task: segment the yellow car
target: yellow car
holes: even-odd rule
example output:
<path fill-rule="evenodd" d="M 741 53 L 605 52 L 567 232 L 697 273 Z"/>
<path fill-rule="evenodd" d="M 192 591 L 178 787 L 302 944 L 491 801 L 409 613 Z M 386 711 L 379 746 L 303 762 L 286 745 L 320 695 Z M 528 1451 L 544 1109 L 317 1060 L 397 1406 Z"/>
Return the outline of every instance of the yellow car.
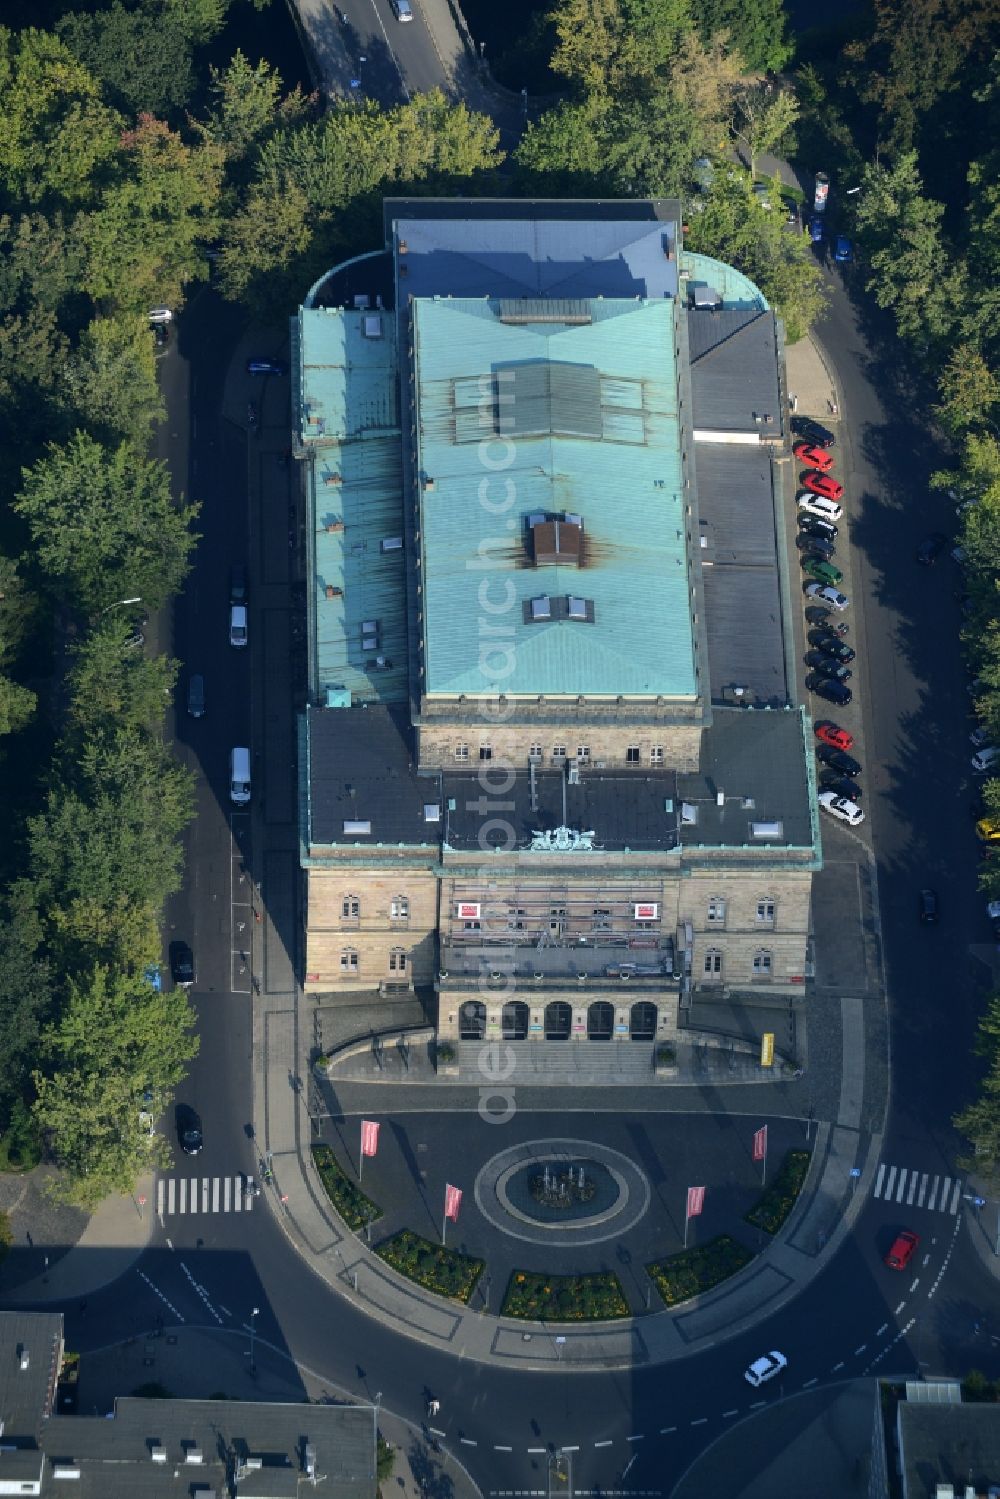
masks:
<path fill-rule="evenodd" d="M 1000 819 L 987 817 L 977 822 L 976 827 L 976 833 L 980 840 L 988 844 L 1000 843 Z"/>

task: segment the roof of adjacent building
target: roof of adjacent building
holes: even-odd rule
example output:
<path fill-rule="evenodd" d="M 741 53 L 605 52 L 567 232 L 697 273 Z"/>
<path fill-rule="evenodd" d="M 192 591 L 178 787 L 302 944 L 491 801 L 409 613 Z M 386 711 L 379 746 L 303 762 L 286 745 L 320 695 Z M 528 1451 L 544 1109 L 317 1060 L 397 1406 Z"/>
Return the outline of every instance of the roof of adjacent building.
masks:
<path fill-rule="evenodd" d="M 912 1403 L 909 1399 L 898 1404 L 897 1415 L 904 1492 L 908 1499 L 935 1499 L 938 1484 L 952 1484 L 955 1495 L 964 1495 L 971 1484 L 976 1494 L 985 1494 L 990 1486 L 1000 1482 L 1000 1408 L 990 1403 L 954 1403 L 949 1400 L 939 1404 Z"/>
<path fill-rule="evenodd" d="M 565 694 L 695 697 L 698 685 L 688 574 L 672 303 L 627 300 L 515 302 L 451 297 L 413 302 L 414 373 L 419 449 L 425 693 L 451 695 L 489 691 L 501 677 L 507 695 Z M 529 544 L 530 520 L 570 516 L 582 521 L 583 551 L 563 564 L 538 566 Z M 491 601 L 487 633 L 481 631 L 484 587 Z"/>
<path fill-rule="evenodd" d="M 0 1312 L 0 1410 L 3 1436 L 10 1442 L 38 1440 L 42 1427 L 51 1410 L 62 1352 L 63 1321 L 61 1313 Z"/>
<path fill-rule="evenodd" d="M 819 844 L 811 747 L 807 742 L 804 709 L 757 710 L 721 707 L 714 712 L 712 724 L 702 735 L 699 771 L 677 776 L 678 795 L 682 801 L 681 840 L 686 847 L 769 847 L 817 848 Z"/>
<path fill-rule="evenodd" d="M 308 844 L 376 847 L 384 844 L 437 847 L 440 841 L 440 814 L 429 822 L 426 809 L 439 806 L 439 779 L 416 774 L 412 735 L 406 711 L 373 704 L 351 708 L 308 707 L 306 725 L 308 793 L 305 839 Z"/>
<path fill-rule="evenodd" d="M 725 305 L 717 310 L 688 309 L 687 328 L 695 428 L 704 433 L 748 433 L 757 438 L 780 439 L 782 432 L 782 409 L 778 375 L 775 316 L 765 307 L 743 307 L 731 305 L 727 298 Z"/>

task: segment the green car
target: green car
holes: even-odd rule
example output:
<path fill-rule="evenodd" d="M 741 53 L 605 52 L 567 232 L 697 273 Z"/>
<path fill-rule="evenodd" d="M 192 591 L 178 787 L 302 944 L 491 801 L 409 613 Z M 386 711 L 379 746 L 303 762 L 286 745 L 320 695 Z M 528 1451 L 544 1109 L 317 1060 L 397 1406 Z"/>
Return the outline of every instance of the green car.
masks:
<path fill-rule="evenodd" d="M 807 575 L 824 584 L 834 585 L 841 583 L 844 574 L 830 562 L 814 557 L 808 557 L 803 560 L 803 570 Z"/>

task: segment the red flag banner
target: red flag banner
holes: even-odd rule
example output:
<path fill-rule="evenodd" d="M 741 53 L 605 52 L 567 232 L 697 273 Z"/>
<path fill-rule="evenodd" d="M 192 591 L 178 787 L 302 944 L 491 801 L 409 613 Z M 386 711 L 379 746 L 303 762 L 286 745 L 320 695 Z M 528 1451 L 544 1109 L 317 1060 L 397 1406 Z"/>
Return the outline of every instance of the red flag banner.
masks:
<path fill-rule="evenodd" d="M 457 1222 L 460 1207 L 462 1199 L 462 1191 L 454 1186 L 446 1185 L 445 1198 L 445 1217 Z"/>
<path fill-rule="evenodd" d="M 700 1215 L 703 1209 L 706 1187 L 689 1187 L 687 1194 L 687 1218 Z"/>
<path fill-rule="evenodd" d="M 375 1157 L 377 1153 L 379 1130 L 380 1126 L 378 1122 L 363 1120 L 361 1124 L 361 1152 L 363 1156 Z"/>
<path fill-rule="evenodd" d="M 753 1162 L 760 1162 L 766 1160 L 767 1148 L 767 1126 L 765 1125 L 755 1132 L 753 1138 Z"/>

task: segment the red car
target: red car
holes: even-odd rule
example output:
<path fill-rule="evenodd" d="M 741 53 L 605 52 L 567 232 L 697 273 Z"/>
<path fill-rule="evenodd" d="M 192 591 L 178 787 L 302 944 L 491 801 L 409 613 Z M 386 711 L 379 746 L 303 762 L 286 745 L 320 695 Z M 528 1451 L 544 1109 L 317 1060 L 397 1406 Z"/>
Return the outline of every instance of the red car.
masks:
<path fill-rule="evenodd" d="M 835 749 L 846 752 L 850 750 L 854 744 L 854 736 L 844 729 L 829 721 L 816 723 L 814 730 L 816 737 L 823 743 Z"/>
<path fill-rule="evenodd" d="M 806 489 L 816 494 L 834 501 L 839 501 L 844 493 L 843 485 L 829 476 L 815 471 L 810 471 L 800 475 L 802 486 Z"/>
<path fill-rule="evenodd" d="M 887 1267 L 900 1271 L 906 1268 L 919 1246 L 919 1237 L 910 1231 L 901 1231 L 897 1236 L 885 1260 Z"/>
<path fill-rule="evenodd" d="M 802 463 L 823 473 L 829 472 L 832 468 L 834 460 L 832 455 L 824 449 L 814 446 L 807 442 L 799 442 L 794 445 L 793 453 Z"/>

